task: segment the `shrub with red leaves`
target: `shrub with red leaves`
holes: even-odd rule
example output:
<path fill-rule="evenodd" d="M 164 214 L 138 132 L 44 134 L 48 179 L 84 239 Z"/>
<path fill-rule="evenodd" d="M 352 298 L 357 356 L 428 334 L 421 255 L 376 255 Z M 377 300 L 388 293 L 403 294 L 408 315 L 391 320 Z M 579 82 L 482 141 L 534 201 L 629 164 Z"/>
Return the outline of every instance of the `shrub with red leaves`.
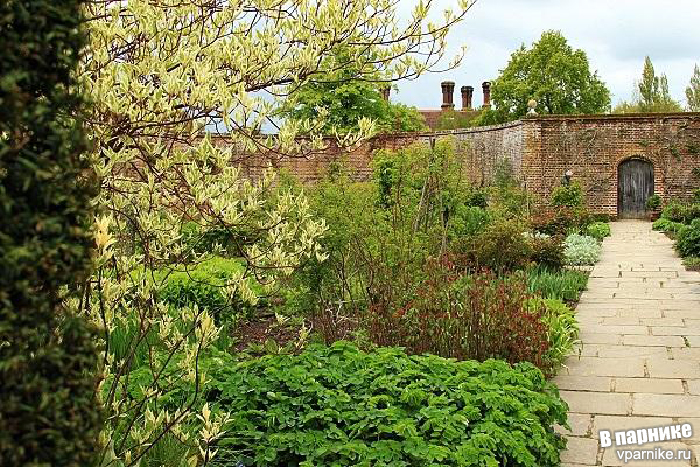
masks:
<path fill-rule="evenodd" d="M 378 299 L 351 319 L 327 311 L 315 316 L 314 327 L 328 343 L 348 336 L 350 332 L 360 330 L 373 343 L 380 346 L 403 346 L 409 354 L 434 354 L 460 360 L 486 360 L 490 358 L 502 359 L 511 363 L 530 362 L 547 371 L 543 357 L 548 348 L 546 325 L 542 321 L 543 309 L 526 307 L 527 300 L 533 296 L 528 293 L 525 278 L 519 275 L 501 278 L 487 271 L 464 276 L 460 259 L 447 256 L 430 260 L 428 266 L 428 278 L 418 290 L 415 296 L 402 303 L 391 303 Z"/>

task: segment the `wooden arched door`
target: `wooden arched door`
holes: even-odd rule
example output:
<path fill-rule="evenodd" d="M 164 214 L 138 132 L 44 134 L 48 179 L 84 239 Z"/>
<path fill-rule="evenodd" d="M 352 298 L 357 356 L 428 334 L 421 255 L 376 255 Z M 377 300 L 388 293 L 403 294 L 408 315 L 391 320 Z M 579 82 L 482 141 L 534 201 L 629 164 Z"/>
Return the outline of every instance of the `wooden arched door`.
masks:
<path fill-rule="evenodd" d="M 650 162 L 639 159 L 631 159 L 621 163 L 618 168 L 618 218 L 645 218 L 645 205 L 647 198 L 654 194 L 654 181 L 653 166 Z"/>

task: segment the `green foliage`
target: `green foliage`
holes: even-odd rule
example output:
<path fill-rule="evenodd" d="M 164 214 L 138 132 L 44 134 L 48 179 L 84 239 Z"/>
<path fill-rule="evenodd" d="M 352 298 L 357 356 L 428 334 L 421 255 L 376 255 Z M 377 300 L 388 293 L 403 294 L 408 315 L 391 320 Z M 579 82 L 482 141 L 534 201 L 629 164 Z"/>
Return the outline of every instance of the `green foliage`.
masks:
<path fill-rule="evenodd" d="M 700 218 L 700 203 L 684 204 L 676 202 L 670 202 L 665 206 L 662 216 L 674 222 L 689 224 L 695 219 Z"/>
<path fill-rule="evenodd" d="M 472 121 L 474 118 L 474 114 L 470 113 L 466 114 L 452 110 L 450 111 L 444 111 L 440 113 L 437 124 L 436 130 L 441 131 L 446 131 L 472 127 Z"/>
<path fill-rule="evenodd" d="M 600 113 L 610 108 L 610 93 L 596 73 L 591 73 L 586 53 L 581 50 L 573 50 L 559 31 L 546 31 L 531 49 L 526 49 L 524 45 L 512 55 L 509 63 L 492 85 L 492 99 L 496 106 L 496 111 L 499 115 L 495 120 L 504 121 L 517 119 L 527 115 L 529 100 L 534 99 L 537 103 L 536 112 L 545 114 Z"/>
<path fill-rule="evenodd" d="M 653 65 L 649 56 L 646 56 L 641 80 L 637 83 L 632 102 L 622 102 L 616 106 L 613 113 L 642 113 L 665 112 L 680 112 L 683 110 L 680 104 L 672 98 L 669 91 L 667 79 L 663 73 L 658 77 L 655 73 Z"/>
<path fill-rule="evenodd" d="M 685 227 L 686 224 L 675 222 L 665 217 L 661 217 L 656 221 L 652 224 L 652 228 L 659 231 L 677 233 L 681 228 Z"/>
<path fill-rule="evenodd" d="M 656 211 L 660 209 L 661 205 L 661 199 L 659 195 L 654 194 L 647 199 L 645 204 L 645 208 L 650 211 Z"/>
<path fill-rule="evenodd" d="M 475 190 L 470 192 L 466 201 L 465 200 L 465 204 L 470 207 L 476 207 L 486 209 L 487 205 L 487 197 L 486 193 L 482 190 Z"/>
<path fill-rule="evenodd" d="M 210 253 L 217 253 L 232 257 L 240 256 L 245 247 L 249 246 L 260 240 L 252 228 L 239 227 L 235 229 L 224 227 L 220 227 L 204 229 L 196 222 L 190 221 L 182 225 L 181 232 L 183 242 L 188 246 L 190 251 L 195 254 Z"/>
<path fill-rule="evenodd" d="M 588 215 L 588 219 L 592 224 L 593 222 L 610 223 L 611 221 L 611 216 L 608 214 L 594 214 L 592 213 Z"/>
<path fill-rule="evenodd" d="M 694 219 L 690 225 L 684 227 L 678 231 L 678 235 L 676 247 L 681 256 L 686 257 L 696 257 L 700 256 L 700 219 Z"/>
<path fill-rule="evenodd" d="M 531 261 L 537 265 L 552 271 L 557 271 L 561 270 L 565 262 L 564 247 L 559 237 L 550 237 L 539 235 L 534 235 L 531 241 Z"/>
<path fill-rule="evenodd" d="M 409 131 L 418 131 L 427 129 L 423 116 L 414 108 L 401 104 L 393 104 L 386 100 L 382 94 L 382 88 L 389 85 L 380 82 L 378 73 L 373 76 L 360 69 L 344 50 L 326 59 L 326 68 L 333 70 L 318 76 L 299 87 L 282 110 L 281 115 L 292 120 L 315 119 L 321 116 L 319 109 L 329 112 L 321 132 L 332 135 L 334 131 L 345 133 L 359 130 L 358 120 L 366 117 L 374 120 L 378 130 L 382 132 Z M 371 57 L 366 58 L 371 62 Z"/>
<path fill-rule="evenodd" d="M 556 207 L 562 207 L 579 208 L 583 206 L 583 201 L 584 199 L 582 189 L 578 182 L 574 182 L 569 185 L 561 186 L 554 189 L 551 196 L 552 204 Z"/>
<path fill-rule="evenodd" d="M 502 124 L 507 122 L 512 119 L 511 115 L 505 112 L 501 112 L 497 110 L 491 109 L 482 109 L 478 115 L 471 120 L 471 126 L 476 127 L 489 126 Z"/>
<path fill-rule="evenodd" d="M 586 233 L 588 236 L 596 238 L 598 240 L 602 240 L 606 237 L 611 236 L 611 231 L 609 223 L 595 222 L 596 223 L 589 224 L 586 229 Z"/>
<path fill-rule="evenodd" d="M 547 333 L 549 345 L 545 358 L 554 369 L 562 364 L 569 355 L 571 355 L 575 344 L 579 337 L 579 327 L 575 317 L 574 311 L 561 301 L 556 299 L 534 299 L 535 306 L 544 306 L 545 310 L 542 318 L 547 328 Z"/>
<path fill-rule="evenodd" d="M 570 303 L 578 301 L 581 293 L 586 289 L 589 276 L 585 273 L 577 271 L 564 271 L 556 272 L 542 268 L 527 269 L 526 274 L 529 292 L 537 295 L 545 299 L 561 300 Z"/>
<path fill-rule="evenodd" d="M 82 122 L 76 119 L 83 105 L 82 97 L 76 93 L 75 71 L 84 42 L 80 0 L 59 1 L 2 1 L 0 5 L 0 210 L 0 338 L 0 464 L 16 466 L 84 466 L 93 463 L 101 422 L 95 392 L 98 361 L 94 342 L 96 331 L 64 306 L 64 299 L 75 298 L 77 284 L 83 285 L 90 272 L 93 241 L 89 228 L 92 219 L 91 200 L 96 192 L 95 180 L 89 176 L 89 159 L 84 156 L 87 146 Z"/>
<path fill-rule="evenodd" d="M 560 452 L 565 446 L 565 439 L 554 431 L 554 424 L 566 424 L 566 403 L 560 399 L 555 386 L 547 382 L 540 371 L 528 364 L 512 366 L 498 361 L 456 363 L 436 356 L 407 356 L 399 349 L 383 348 L 367 354 L 346 343 L 339 342 L 330 347 L 313 346 L 299 356 L 274 356 L 221 369 L 215 384 L 220 405 L 236 413 L 219 445 L 219 461 L 227 465 L 265 465 L 406 466 L 417 465 L 546 467 L 559 465 Z"/>
<path fill-rule="evenodd" d="M 522 234 L 524 228 L 516 223 L 506 220 L 498 220 L 487 226 L 485 230 L 473 238 L 470 246 L 469 253 L 476 265 L 498 270 L 510 271 L 520 269 L 527 265 L 532 255 L 532 246 Z"/>
<path fill-rule="evenodd" d="M 585 210 L 564 207 L 549 209 L 543 209 L 536 212 L 530 217 L 530 223 L 533 231 L 552 236 L 566 236 L 568 233 L 580 231 L 582 227 L 587 224 L 588 218 Z"/>
<path fill-rule="evenodd" d="M 686 89 L 687 107 L 689 111 L 696 112 L 700 112 L 700 67 L 696 64 L 694 68 L 694 72 L 691 78 L 689 86 Z"/>
<path fill-rule="evenodd" d="M 685 210 L 683 205 L 677 202 L 671 201 L 665 207 L 662 214 L 662 218 L 664 218 L 674 222 L 683 222 L 685 219 Z"/>
<path fill-rule="evenodd" d="M 373 160 L 374 172 L 372 180 L 366 183 L 351 183 L 341 168 L 338 174 L 316 185 L 310 192 L 311 207 L 317 218 L 324 218 L 329 228 L 321 242 L 328 259 L 322 262 L 310 260 L 289 286 L 296 291 L 289 296 L 295 307 L 308 311 L 328 307 L 366 307 L 376 296 L 399 302 L 411 297 L 424 279 L 426 261 L 431 256 L 439 256 L 462 237 L 481 231 L 491 218 L 483 209 L 467 206 L 472 191 L 463 179 L 461 162 L 455 153 L 452 139 L 437 140 L 434 146 L 417 144 L 394 151 L 378 151 Z"/>
<path fill-rule="evenodd" d="M 600 258 L 603 249 L 595 238 L 588 236 L 584 236 L 576 234 L 572 234 L 567 237 L 565 241 L 565 254 L 567 265 L 594 265 Z"/>
<path fill-rule="evenodd" d="M 456 211 L 454 215 L 451 219 L 450 233 L 457 237 L 471 237 L 480 233 L 484 230 L 491 221 L 491 214 L 485 209 L 477 207 L 461 206 L 456 206 Z"/>
<path fill-rule="evenodd" d="M 245 267 L 241 260 L 214 257 L 199 263 L 195 267 L 180 266 L 161 270 L 156 273 L 156 281 L 162 284 L 157 298 L 162 301 L 178 308 L 197 305 L 200 309 L 207 308 L 216 321 L 217 325 L 246 317 L 250 317 L 255 309 L 240 297 L 229 297 L 226 289 L 228 281 L 239 275 L 243 274 Z M 258 296 L 262 295 L 262 288 L 258 284 L 251 280 L 251 289 Z"/>
<path fill-rule="evenodd" d="M 389 132 L 412 132 L 429 130 L 423 116 L 416 107 L 398 103 L 388 102 L 388 112 L 384 118 L 378 120 L 378 124 L 380 131 Z"/>
<path fill-rule="evenodd" d="M 528 192 L 516 186 L 516 182 L 508 176 L 508 168 L 497 172 L 496 180 L 500 180 L 500 184 L 491 188 L 491 194 L 489 198 L 489 210 L 493 212 L 494 216 L 504 219 L 509 219 L 521 221 L 528 213 L 531 202 L 530 196 Z"/>
<path fill-rule="evenodd" d="M 687 257 L 683 259 L 683 263 L 686 267 L 688 270 L 695 271 L 700 271 L 700 257 Z"/>

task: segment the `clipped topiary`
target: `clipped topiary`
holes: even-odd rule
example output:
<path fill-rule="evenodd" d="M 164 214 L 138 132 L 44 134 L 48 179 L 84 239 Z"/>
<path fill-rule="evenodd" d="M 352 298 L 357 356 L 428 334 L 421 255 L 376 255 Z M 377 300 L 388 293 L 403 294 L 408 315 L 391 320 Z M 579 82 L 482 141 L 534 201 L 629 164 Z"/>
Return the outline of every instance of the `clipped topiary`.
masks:
<path fill-rule="evenodd" d="M 97 184 L 90 182 L 89 161 L 82 154 L 87 146 L 81 123 L 76 119 L 82 103 L 73 77 L 84 38 L 81 29 L 81 0 L 45 0 L 25 1 L 7 0 L 0 3 L 0 164 L 0 293 L 0 466 L 93 466 L 101 422 L 95 397 L 97 358 L 92 329 L 82 320 L 63 308 L 66 287 L 85 282 L 90 272 L 92 239 L 89 229 L 93 217 L 89 206 Z"/>

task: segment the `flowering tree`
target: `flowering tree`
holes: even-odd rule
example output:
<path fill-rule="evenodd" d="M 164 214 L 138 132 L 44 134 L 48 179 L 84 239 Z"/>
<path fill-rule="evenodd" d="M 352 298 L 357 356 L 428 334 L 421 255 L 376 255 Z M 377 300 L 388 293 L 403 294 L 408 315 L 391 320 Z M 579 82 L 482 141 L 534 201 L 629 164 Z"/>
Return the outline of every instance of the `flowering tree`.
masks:
<path fill-rule="evenodd" d="M 80 297 L 70 303 L 100 326 L 104 338 L 103 373 L 100 396 L 110 415 L 102 435 L 103 465 L 137 465 L 164 440 L 175 444 L 183 465 L 204 465 L 213 457 L 215 442 L 229 416 L 200 401 L 207 374 L 201 357 L 215 353 L 214 345 L 221 331 L 208 310 L 195 307 L 173 309 L 159 298 L 161 283 L 171 269 L 187 270 L 221 251 L 198 252 L 189 247 L 181 234 L 184 222 L 196 222 L 202 231 L 220 228 L 254 233 L 242 239 L 237 251 L 244 268 L 222 286 L 232 299 L 256 302 L 253 280 L 269 292 L 280 276 L 290 274 L 306 257 L 324 258 L 317 241 L 326 229 L 322 220 L 312 219 L 305 197 L 274 189 L 274 174 L 267 170 L 258 181 L 245 180 L 230 162 L 234 154 L 253 152 L 263 155 L 297 155 L 323 144 L 316 131 L 324 126 L 324 111 L 311 118 L 280 123 L 274 118 L 286 100 L 312 79 L 347 67 L 386 82 L 413 77 L 434 68 L 445 52 L 448 29 L 464 17 L 473 0 L 458 0 L 458 11 L 446 11 L 439 24 L 427 21 L 433 1 L 420 1 L 406 21 L 399 20 L 398 0 L 193 0 L 108 0 L 91 2 L 87 8 L 89 44 L 80 72 L 81 84 L 94 105 L 86 120 L 94 143 L 93 167 L 103 186 L 95 208 L 101 213 L 94 231 L 98 252 L 94 277 L 80 286 Z M 373 133 L 373 122 L 362 119 L 354 133 L 337 135 L 340 144 L 352 144 Z M 228 148 L 217 147 L 204 131 L 213 128 L 229 132 Z M 260 128 L 275 127 L 277 137 L 263 135 Z"/>

